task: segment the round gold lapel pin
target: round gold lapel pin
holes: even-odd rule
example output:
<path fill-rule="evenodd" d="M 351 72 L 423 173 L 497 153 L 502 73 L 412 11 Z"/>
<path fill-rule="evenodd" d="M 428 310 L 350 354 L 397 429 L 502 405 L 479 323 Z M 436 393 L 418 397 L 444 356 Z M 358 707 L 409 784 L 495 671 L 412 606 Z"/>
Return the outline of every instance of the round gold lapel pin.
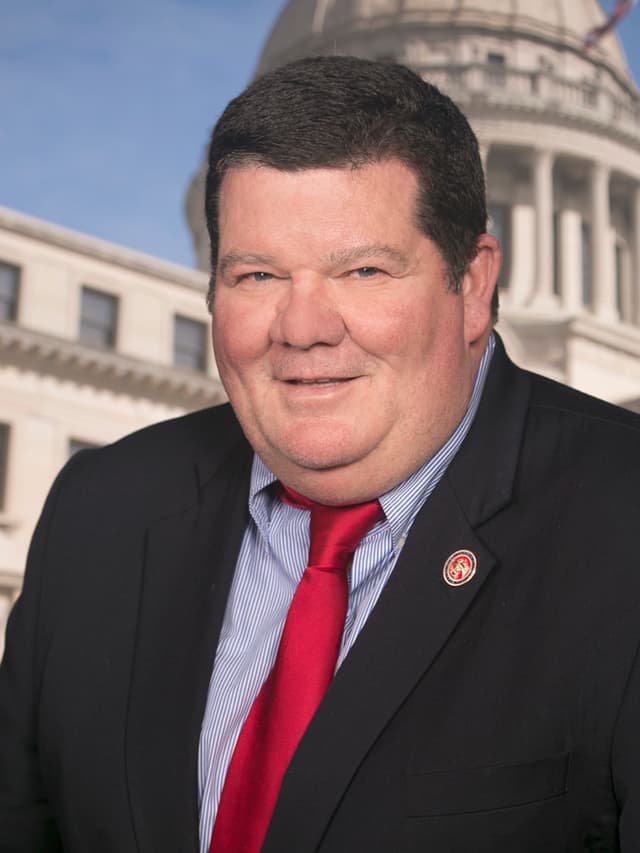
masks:
<path fill-rule="evenodd" d="M 443 569 L 443 578 L 448 585 L 455 587 L 463 585 L 467 583 L 474 577 L 477 567 L 477 560 L 475 554 L 471 551 L 465 549 L 461 549 L 452 553 L 445 562 Z"/>

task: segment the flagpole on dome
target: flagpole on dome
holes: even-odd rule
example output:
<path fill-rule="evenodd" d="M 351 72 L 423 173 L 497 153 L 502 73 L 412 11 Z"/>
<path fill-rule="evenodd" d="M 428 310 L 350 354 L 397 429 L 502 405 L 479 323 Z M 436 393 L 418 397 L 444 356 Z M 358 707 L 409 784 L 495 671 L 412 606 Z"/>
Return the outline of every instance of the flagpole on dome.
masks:
<path fill-rule="evenodd" d="M 596 45 L 604 36 L 615 28 L 619 22 L 636 4 L 637 0 L 617 0 L 612 11 L 606 20 L 602 25 L 595 27 L 588 32 L 584 39 L 584 48 L 588 50 Z"/>

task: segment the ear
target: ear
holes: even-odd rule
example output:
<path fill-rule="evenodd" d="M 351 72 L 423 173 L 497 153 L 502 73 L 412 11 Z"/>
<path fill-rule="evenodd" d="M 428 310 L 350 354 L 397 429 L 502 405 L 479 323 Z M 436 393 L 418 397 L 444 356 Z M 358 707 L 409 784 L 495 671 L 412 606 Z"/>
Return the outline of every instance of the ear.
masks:
<path fill-rule="evenodd" d="M 461 290 L 464 308 L 464 331 L 466 344 L 470 347 L 479 344 L 484 347 L 493 324 L 492 311 L 492 299 L 499 275 L 501 263 L 501 251 L 499 243 L 493 235 L 483 233 L 478 240 L 476 254 L 470 264 L 462 282 Z"/>

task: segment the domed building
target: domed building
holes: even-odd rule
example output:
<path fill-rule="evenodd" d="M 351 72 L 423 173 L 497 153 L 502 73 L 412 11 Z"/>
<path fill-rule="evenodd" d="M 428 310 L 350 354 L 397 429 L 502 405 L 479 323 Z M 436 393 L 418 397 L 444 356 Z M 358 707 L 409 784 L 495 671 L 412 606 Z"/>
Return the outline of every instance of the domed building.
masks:
<path fill-rule="evenodd" d="M 587 50 L 584 36 L 606 19 L 598 0 L 290 0 L 281 12 L 259 60 L 257 75 L 302 56 L 339 53 L 405 64 L 449 94 L 462 107 L 479 137 L 487 179 L 492 228 L 503 244 L 504 266 L 501 278 L 501 332 L 515 361 L 615 402 L 638 408 L 640 401 L 640 94 L 631 76 L 617 35 L 609 34 Z M 187 196 L 187 211 L 201 268 L 208 267 L 208 242 L 202 214 L 203 168 L 194 180 Z"/>

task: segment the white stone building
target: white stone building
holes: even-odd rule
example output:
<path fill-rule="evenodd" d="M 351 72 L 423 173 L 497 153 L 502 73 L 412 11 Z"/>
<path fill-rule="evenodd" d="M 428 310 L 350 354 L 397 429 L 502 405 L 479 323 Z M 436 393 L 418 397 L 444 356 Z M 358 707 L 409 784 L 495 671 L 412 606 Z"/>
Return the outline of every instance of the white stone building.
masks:
<path fill-rule="evenodd" d="M 500 329 L 513 357 L 520 363 L 612 401 L 636 407 L 640 398 L 640 95 L 632 79 L 616 34 L 610 34 L 588 52 L 583 46 L 586 32 L 606 19 L 598 0 L 289 0 L 277 21 L 260 58 L 258 74 L 305 55 L 340 53 L 405 63 L 452 96 L 469 118 L 482 144 L 493 227 L 504 245 Z M 187 208 L 200 264 L 207 269 L 208 247 L 202 214 L 202 169 L 190 188 Z"/>
<path fill-rule="evenodd" d="M 0 653 L 7 611 L 19 591 L 29 540 L 45 496 L 56 474 L 71 453 L 84 446 L 104 444 L 145 425 L 223 400 L 224 396 L 211 353 L 208 318 L 205 303 L 206 275 L 0 208 Z"/>

